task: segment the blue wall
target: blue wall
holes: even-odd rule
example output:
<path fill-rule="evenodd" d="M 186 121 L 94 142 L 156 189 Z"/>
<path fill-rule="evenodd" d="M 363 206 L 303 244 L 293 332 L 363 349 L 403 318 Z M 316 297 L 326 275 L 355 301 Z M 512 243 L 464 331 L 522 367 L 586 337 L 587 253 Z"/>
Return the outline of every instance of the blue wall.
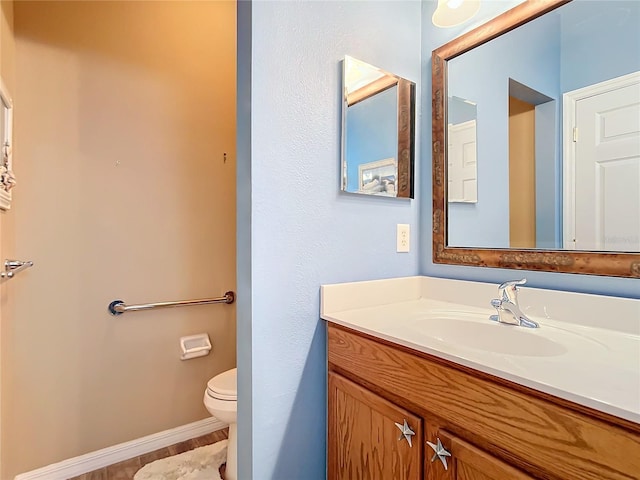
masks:
<path fill-rule="evenodd" d="M 561 117 L 560 109 L 562 102 L 554 100 L 536 106 L 535 115 L 535 146 L 536 190 L 536 248 L 545 249 L 562 249 L 562 168 L 560 143 Z"/>
<path fill-rule="evenodd" d="M 236 291 L 236 330 L 237 348 L 238 428 L 238 442 L 242 445 L 238 453 L 238 478 L 251 480 L 253 468 L 252 419 L 253 414 L 252 385 L 252 350 L 253 346 L 252 323 L 252 247 L 251 232 L 252 214 L 251 180 L 251 93 L 252 43 L 251 27 L 252 23 L 252 3 L 248 1 L 237 1 L 237 113 L 236 208 L 236 260 L 237 268 Z"/>
<path fill-rule="evenodd" d="M 449 96 L 447 110 L 448 117 L 447 119 L 449 124 L 457 125 L 458 124 L 477 119 L 477 110 L 476 106 L 468 103 L 463 99 L 459 97 L 453 97 Z"/>
<path fill-rule="evenodd" d="M 240 478 L 262 480 L 308 480 L 326 478 L 326 348 L 325 323 L 319 319 L 319 290 L 320 284 L 415 275 L 418 271 L 419 255 L 415 247 L 410 254 L 396 254 L 396 223 L 412 224 L 412 245 L 417 246 L 419 207 L 417 201 L 340 193 L 341 61 L 347 54 L 416 82 L 416 95 L 420 98 L 420 52 L 421 4 L 415 1 L 349 2 L 259 2 L 252 2 L 250 14 L 239 15 L 239 64 L 251 69 L 250 99 L 239 89 L 239 104 L 238 148 L 238 341 Z M 244 44 L 250 36 L 251 53 Z"/>
<path fill-rule="evenodd" d="M 349 192 L 356 192 L 360 189 L 359 166 L 362 164 L 390 158 L 396 159 L 398 150 L 397 99 L 399 89 L 395 86 L 348 107 L 345 129 L 346 141 L 347 175 L 347 186 Z"/>
<path fill-rule="evenodd" d="M 640 2 L 636 0 L 578 0 L 562 7 L 562 76 L 561 83 L 563 92 L 569 91 L 640 70 Z M 564 11 L 571 14 L 571 22 L 565 20 Z"/>
<path fill-rule="evenodd" d="M 420 161 L 422 186 L 421 190 L 422 220 L 420 231 L 421 250 L 420 255 L 421 264 L 420 269 L 422 274 L 439 277 L 499 283 L 507 279 L 527 277 L 529 286 L 552 289 L 640 298 L 640 280 L 593 276 L 486 268 L 433 264 L 432 257 L 431 233 L 432 229 L 432 209 L 430 199 L 432 194 L 431 181 L 432 158 L 430 150 L 424 147 L 431 144 L 431 129 L 427 121 L 420 131 L 420 142 L 423 147 Z M 499 13 L 512 7 L 521 2 L 512 2 L 482 2 L 481 10 L 472 25 L 466 25 L 462 28 L 438 29 L 425 20 L 422 39 L 423 65 L 423 77 L 422 92 L 431 92 L 431 51 L 475 26 L 483 23 Z M 425 0 L 422 4 L 424 19 L 430 19 L 438 3 L 434 0 Z M 431 96 L 423 93 L 421 100 L 423 118 L 431 118 Z M 635 2 L 620 2 L 628 5 Z M 611 2 L 601 1 L 606 5 Z M 590 0 L 574 0 L 580 2 Z"/>

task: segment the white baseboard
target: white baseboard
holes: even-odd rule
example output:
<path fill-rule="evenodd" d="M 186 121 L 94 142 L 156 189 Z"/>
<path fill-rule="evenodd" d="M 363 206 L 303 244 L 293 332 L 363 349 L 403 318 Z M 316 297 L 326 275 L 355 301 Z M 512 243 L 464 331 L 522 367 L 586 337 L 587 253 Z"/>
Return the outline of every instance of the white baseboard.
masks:
<path fill-rule="evenodd" d="M 17 475 L 14 480 L 65 480 L 132 458 L 225 428 L 228 425 L 212 417 L 206 419 L 123 443 L 89 453 Z"/>

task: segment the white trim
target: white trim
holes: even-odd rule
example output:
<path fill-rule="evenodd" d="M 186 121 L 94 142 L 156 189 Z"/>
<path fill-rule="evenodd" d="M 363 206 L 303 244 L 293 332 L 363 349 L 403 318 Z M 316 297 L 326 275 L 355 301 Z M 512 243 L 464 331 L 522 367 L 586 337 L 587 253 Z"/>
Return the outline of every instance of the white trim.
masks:
<path fill-rule="evenodd" d="M 563 249 L 575 250 L 575 146 L 573 129 L 576 123 L 576 105 L 577 101 L 614 90 L 640 83 L 640 71 L 628 74 L 568 92 L 563 94 L 563 144 L 562 148 L 563 154 Z"/>
<path fill-rule="evenodd" d="M 194 438 L 225 428 L 228 425 L 213 417 L 209 418 L 171 429 L 89 453 L 53 464 L 28 472 L 17 475 L 14 480 L 65 480 L 132 458 Z"/>

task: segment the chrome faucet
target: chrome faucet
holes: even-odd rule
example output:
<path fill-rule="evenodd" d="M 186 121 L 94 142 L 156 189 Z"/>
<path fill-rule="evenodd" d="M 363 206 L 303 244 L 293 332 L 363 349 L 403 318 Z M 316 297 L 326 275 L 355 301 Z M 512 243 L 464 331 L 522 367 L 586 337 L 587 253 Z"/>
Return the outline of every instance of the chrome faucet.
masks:
<path fill-rule="evenodd" d="M 497 311 L 497 315 L 491 315 L 490 319 L 498 322 L 521 326 L 529 328 L 538 328 L 539 324 L 526 316 L 521 310 L 518 303 L 518 291 L 517 287 L 526 283 L 526 279 L 514 281 L 509 281 L 505 282 L 498 287 L 499 294 L 499 298 L 491 300 L 491 304 Z"/>

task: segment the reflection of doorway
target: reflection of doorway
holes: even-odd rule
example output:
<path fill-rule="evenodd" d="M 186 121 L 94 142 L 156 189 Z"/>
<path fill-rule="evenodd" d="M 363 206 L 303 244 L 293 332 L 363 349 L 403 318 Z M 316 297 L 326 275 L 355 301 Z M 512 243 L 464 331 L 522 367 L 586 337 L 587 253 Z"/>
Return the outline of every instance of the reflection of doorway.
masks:
<path fill-rule="evenodd" d="M 529 103 L 510 96 L 509 101 L 509 214 L 510 248 L 535 248 L 536 237 L 535 152 L 535 106 Z"/>
<path fill-rule="evenodd" d="M 556 173 L 557 158 L 556 153 L 556 103 L 551 97 L 509 78 L 509 196 L 510 248 L 558 248 L 559 244 L 557 223 L 560 214 L 556 191 L 559 184 Z"/>
<path fill-rule="evenodd" d="M 568 249 L 616 251 L 640 251 L 640 71 L 567 93 L 564 100 L 565 116 L 564 124 L 565 192 L 565 237 L 564 247 Z"/>

